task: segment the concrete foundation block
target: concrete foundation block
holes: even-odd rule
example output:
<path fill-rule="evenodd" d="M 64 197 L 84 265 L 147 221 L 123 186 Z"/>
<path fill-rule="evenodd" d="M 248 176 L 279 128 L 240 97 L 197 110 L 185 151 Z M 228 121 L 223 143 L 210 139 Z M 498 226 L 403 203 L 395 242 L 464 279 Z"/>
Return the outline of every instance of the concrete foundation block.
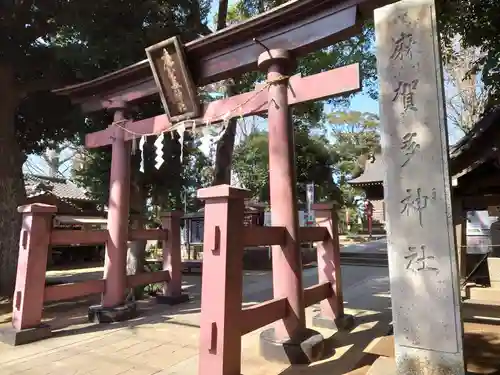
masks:
<path fill-rule="evenodd" d="M 277 362 L 295 365 L 300 364 L 309 364 L 322 358 L 324 351 L 324 337 L 319 333 L 310 329 L 306 329 L 302 335 L 298 338 L 285 341 L 276 339 L 274 327 L 264 331 L 260 335 L 260 353 L 267 361 Z"/>
<path fill-rule="evenodd" d="M 0 328 L 0 342 L 10 345 L 15 346 L 26 344 L 42 340 L 48 338 L 52 336 L 52 332 L 50 326 L 42 324 L 37 327 L 30 328 L 19 330 L 17 330 L 13 327 L 6 327 Z"/>
<path fill-rule="evenodd" d="M 123 305 L 114 307 L 104 307 L 101 305 L 96 305 L 89 307 L 88 314 L 88 321 L 96 323 L 111 323 L 115 322 L 128 320 L 134 318 L 138 315 L 136 303 L 128 303 Z"/>

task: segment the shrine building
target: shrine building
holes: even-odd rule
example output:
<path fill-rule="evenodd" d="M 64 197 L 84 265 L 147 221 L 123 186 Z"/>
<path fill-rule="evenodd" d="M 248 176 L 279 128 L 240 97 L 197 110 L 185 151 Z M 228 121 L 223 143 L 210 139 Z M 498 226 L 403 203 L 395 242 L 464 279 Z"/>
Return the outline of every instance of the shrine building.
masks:
<path fill-rule="evenodd" d="M 383 182 L 385 170 L 383 160 L 380 154 L 374 154 L 365 163 L 364 170 L 361 175 L 349 181 L 348 183 L 355 188 L 363 190 L 366 200 L 370 202 L 373 206 L 373 219 L 375 228 L 380 225 L 382 231 L 386 220 L 386 216 L 384 200 L 384 195 Z"/>

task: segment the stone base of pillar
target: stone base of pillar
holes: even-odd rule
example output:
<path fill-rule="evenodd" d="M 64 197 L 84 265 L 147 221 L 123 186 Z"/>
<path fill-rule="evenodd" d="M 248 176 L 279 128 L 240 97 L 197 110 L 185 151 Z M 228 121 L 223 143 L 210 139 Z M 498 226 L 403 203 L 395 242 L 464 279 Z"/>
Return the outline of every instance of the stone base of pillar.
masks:
<path fill-rule="evenodd" d="M 132 302 L 133 303 L 127 303 L 123 305 L 115 307 L 103 307 L 102 305 L 98 305 L 90 306 L 88 312 L 88 321 L 95 323 L 111 323 L 115 322 L 128 320 L 134 318 L 138 315 L 136 303 Z"/>
<path fill-rule="evenodd" d="M 306 329 L 301 337 L 296 339 L 284 341 L 276 339 L 274 327 L 263 331 L 260 335 L 260 355 L 269 361 L 295 365 L 302 364 L 309 364 L 319 360 L 323 357 L 324 351 L 324 337 L 319 333 L 310 329 Z"/>
<path fill-rule="evenodd" d="M 320 315 L 313 316 L 312 323 L 314 327 L 330 329 L 340 331 L 347 331 L 351 330 L 354 326 L 354 316 L 345 314 L 341 317 L 333 320 L 330 318 L 323 317 Z"/>
<path fill-rule="evenodd" d="M 34 342 L 48 338 L 52 336 L 52 332 L 50 326 L 42 324 L 37 327 L 17 330 L 13 327 L 6 327 L 0 328 L 0 342 L 10 345 L 15 346 L 26 344 Z"/>
<path fill-rule="evenodd" d="M 156 298 L 157 303 L 160 304 L 175 305 L 187 302 L 189 301 L 189 295 L 187 294 L 182 294 L 175 296 L 169 296 L 157 295 Z"/>

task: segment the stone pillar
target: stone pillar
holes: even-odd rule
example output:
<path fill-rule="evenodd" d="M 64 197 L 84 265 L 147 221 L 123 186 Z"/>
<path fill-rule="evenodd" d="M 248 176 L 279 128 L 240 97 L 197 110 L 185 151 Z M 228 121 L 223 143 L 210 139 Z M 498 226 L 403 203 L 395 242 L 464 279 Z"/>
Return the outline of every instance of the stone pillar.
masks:
<path fill-rule="evenodd" d="M 163 270 L 168 270 L 170 274 L 170 281 L 164 285 L 163 290 L 164 295 L 157 297 L 157 302 L 172 305 L 182 303 L 189 300 L 188 294 L 182 294 L 182 267 L 181 244 L 180 236 L 181 232 L 180 224 L 183 213 L 179 211 L 167 212 L 161 215 L 162 229 L 167 231 L 167 240 L 163 242 Z"/>
<path fill-rule="evenodd" d="M 284 246 L 272 246 L 273 288 L 274 298 L 287 297 L 289 309 L 288 315 L 282 320 L 276 323 L 274 328 L 261 332 L 261 354 L 268 359 L 294 363 L 306 363 L 314 360 L 322 352 L 314 349 L 317 342 L 322 342 L 321 335 L 305 328 L 304 293 L 302 279 L 302 262 L 298 230 L 299 226 L 296 187 L 296 173 L 294 149 L 294 133 L 290 110 L 288 104 L 288 75 L 291 71 L 294 63 L 288 51 L 278 49 L 269 51 L 259 55 L 258 64 L 260 69 L 267 72 L 267 80 L 271 83 L 268 94 L 268 123 L 271 218 L 272 226 L 281 226 L 286 228 L 286 242 Z"/>
<path fill-rule="evenodd" d="M 337 207 L 335 203 L 320 203 L 313 205 L 317 226 L 327 228 L 330 238 L 316 244 L 317 248 L 318 279 L 319 283 L 328 282 L 332 283 L 332 296 L 320 302 L 320 312 L 317 316 L 313 317 L 313 325 L 317 327 L 341 330 L 347 330 L 352 328 L 354 321 L 352 316 L 344 314 L 344 307 L 341 270 Z"/>
<path fill-rule="evenodd" d="M 55 206 L 36 203 L 19 207 L 18 211 L 23 215 L 20 235 L 16 282 L 13 300 L 12 327 L 0 328 L 0 341 L 13 345 L 19 345 L 43 339 L 51 336 L 50 327 L 41 323 L 45 288 L 45 278 L 52 226 L 52 219 L 57 210 Z"/>
<path fill-rule="evenodd" d="M 105 291 L 102 297 L 102 305 L 91 306 L 89 310 L 89 320 L 103 323 L 129 319 L 136 315 L 136 307 L 134 302 L 125 302 L 125 295 L 127 284 L 126 265 L 128 242 L 130 191 L 130 142 L 125 142 L 125 132 L 122 128 L 124 124 L 126 104 L 122 102 L 116 102 L 110 109 L 114 111 L 114 121 L 117 125 L 111 124 L 114 135 L 112 145 L 112 158 L 110 176 L 110 189 L 107 220 L 108 240 L 106 246 L 106 253 L 104 265 L 104 277 L 106 282 Z"/>
<path fill-rule="evenodd" d="M 388 216 L 387 225 L 389 263 L 397 374 L 436 374 L 463 375 L 465 371 L 463 351 L 463 328 L 461 319 L 459 278 L 455 248 L 448 162 L 448 146 L 443 84 L 434 0 L 405 0 L 375 10 L 375 21 L 377 61 L 380 84 L 380 106 L 382 130 L 382 152 L 386 168 L 384 192 Z"/>
<path fill-rule="evenodd" d="M 241 328 L 239 324 L 241 314 L 242 302 L 243 235 L 244 199 L 249 196 L 248 191 L 231 187 L 227 185 L 219 185 L 212 187 L 198 190 L 198 198 L 205 201 L 202 286 L 200 328 L 199 375 L 236 375 L 241 373 Z"/>

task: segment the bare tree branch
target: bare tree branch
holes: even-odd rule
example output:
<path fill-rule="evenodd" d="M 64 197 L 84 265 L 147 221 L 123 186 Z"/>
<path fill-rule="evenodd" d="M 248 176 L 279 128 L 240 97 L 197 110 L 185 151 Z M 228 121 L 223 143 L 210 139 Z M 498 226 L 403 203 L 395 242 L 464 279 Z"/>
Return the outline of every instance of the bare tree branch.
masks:
<path fill-rule="evenodd" d="M 477 65 L 483 58 L 484 53 L 480 50 L 476 48 L 463 48 L 460 35 L 456 35 L 451 45 L 443 45 L 442 49 L 445 57 L 444 61 L 444 71 L 446 91 L 446 101 L 448 121 L 457 129 L 466 134 L 475 124 L 483 114 L 488 96 L 488 91 L 481 82 L 477 69 Z"/>

